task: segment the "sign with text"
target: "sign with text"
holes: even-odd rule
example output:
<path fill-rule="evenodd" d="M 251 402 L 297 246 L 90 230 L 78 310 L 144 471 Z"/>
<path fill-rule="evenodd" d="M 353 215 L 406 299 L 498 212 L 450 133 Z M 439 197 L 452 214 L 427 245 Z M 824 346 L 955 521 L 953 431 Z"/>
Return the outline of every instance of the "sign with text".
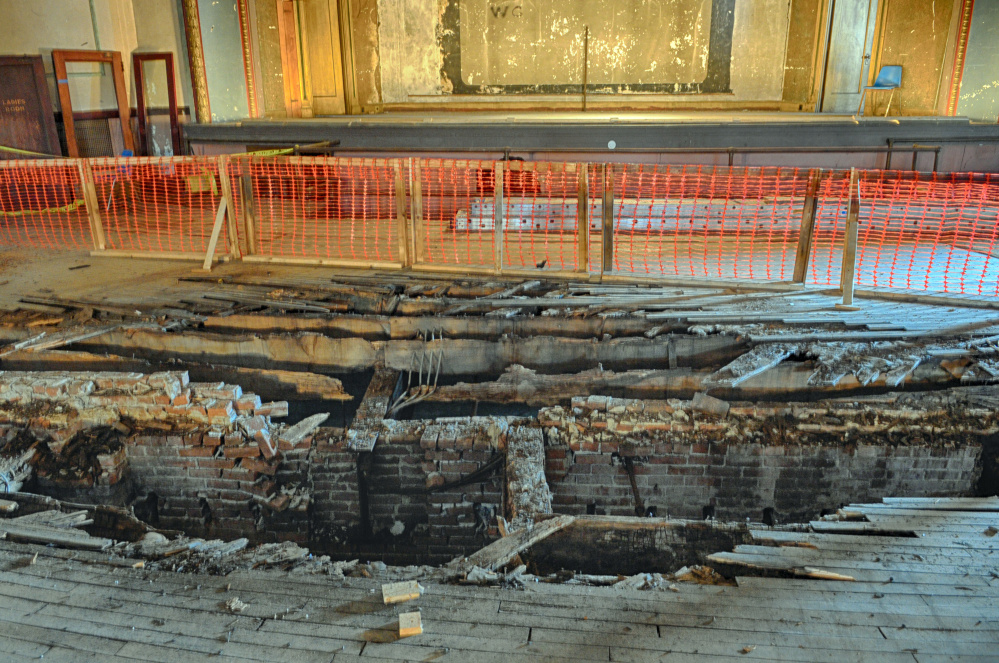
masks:
<path fill-rule="evenodd" d="M 61 155 L 55 123 L 41 56 L 0 56 L 0 146 L 53 155 Z M 0 150 L 0 158 L 25 158 L 26 155 Z"/>

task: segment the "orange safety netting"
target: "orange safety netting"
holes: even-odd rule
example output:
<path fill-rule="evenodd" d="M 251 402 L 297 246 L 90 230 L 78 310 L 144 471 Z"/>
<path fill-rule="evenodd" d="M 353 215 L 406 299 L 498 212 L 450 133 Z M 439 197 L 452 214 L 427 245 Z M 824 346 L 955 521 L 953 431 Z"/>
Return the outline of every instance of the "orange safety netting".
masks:
<path fill-rule="evenodd" d="M 89 161 L 108 249 L 142 252 L 160 252 L 204 254 L 207 250 L 219 204 L 223 196 L 216 159 L 203 157 L 163 157 L 159 158 L 130 158 L 94 159 Z M 215 252 L 225 253 L 227 244 L 226 228 L 224 224 Z"/>
<path fill-rule="evenodd" d="M 732 168 L 709 166 L 666 166 L 641 164 L 614 166 L 614 271 L 633 274 L 703 278 L 786 280 L 792 275 L 803 207 L 811 171 L 797 168 Z"/>
<path fill-rule="evenodd" d="M 427 159 L 422 160 L 236 156 L 29 161 L 4 161 L 0 167 L 0 245 L 84 249 L 93 247 L 83 176 L 94 181 L 93 215 L 99 218 L 110 250 L 204 254 L 224 188 L 219 166 L 227 163 L 239 244 L 249 254 L 280 258 L 397 264 L 409 247 L 400 247 L 400 232 L 411 232 L 415 263 L 466 268 L 570 271 L 580 268 L 579 200 L 587 192 L 589 270 L 601 271 L 604 173 L 609 173 L 613 190 L 611 271 L 622 274 L 700 278 L 790 280 L 807 196 L 814 188 L 815 214 L 806 278 L 810 284 L 839 285 L 851 195 L 859 199 L 856 283 L 862 286 L 999 296 L 999 177 L 986 174 L 945 175 L 887 171 L 857 171 L 858 183 L 851 192 L 849 171 L 818 171 L 803 169 Z M 227 251 L 229 224 L 225 224 L 216 251 Z M 497 192 L 497 172 L 504 184 Z"/>
<path fill-rule="evenodd" d="M 999 177 L 988 174 L 925 174 L 891 171 L 870 171 L 861 174 L 858 189 L 860 203 L 856 279 L 857 285 L 992 296 L 999 296 Z"/>
<path fill-rule="evenodd" d="M 502 265 L 506 268 L 537 270 L 573 271 L 579 267 L 578 203 L 579 177 L 584 176 L 575 163 L 504 161 L 504 177 Z"/>
<path fill-rule="evenodd" d="M 421 160 L 415 173 L 420 179 L 412 185 L 419 186 L 418 211 L 423 211 L 415 229 L 416 260 L 419 264 L 436 265 L 456 265 L 480 268 L 495 268 L 495 163 L 490 161 L 457 161 L 437 159 Z"/>
<path fill-rule="evenodd" d="M 846 234 L 846 227 L 850 196 L 850 171 L 824 172 L 818 188 L 810 254 L 806 282 L 813 284 L 839 286 L 842 269 L 843 246 Z"/>
<path fill-rule="evenodd" d="M 78 162 L 65 160 L 40 161 L 6 160 L 0 162 L 0 246 L 19 246 L 52 249 L 94 249 Z"/>
<path fill-rule="evenodd" d="M 398 225 L 396 201 L 396 179 L 408 177 L 398 160 L 321 157 L 262 158 L 239 159 L 239 168 L 244 194 L 253 196 L 249 215 L 253 225 L 247 232 L 249 242 L 255 242 L 255 254 L 279 258 L 313 258 L 365 262 L 393 262 L 398 260 Z"/>

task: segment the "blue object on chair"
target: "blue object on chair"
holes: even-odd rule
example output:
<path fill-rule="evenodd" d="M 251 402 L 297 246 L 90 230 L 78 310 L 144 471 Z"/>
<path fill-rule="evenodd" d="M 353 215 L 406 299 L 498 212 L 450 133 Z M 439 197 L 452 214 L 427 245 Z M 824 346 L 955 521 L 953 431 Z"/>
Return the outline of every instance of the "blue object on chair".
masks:
<path fill-rule="evenodd" d="M 862 115 L 867 92 L 870 90 L 892 90 L 886 110 L 885 115 L 887 117 L 894 95 L 894 91 L 900 87 L 902 72 L 902 66 L 894 65 L 889 66 L 882 66 L 873 85 L 864 87 L 861 94 L 860 102 L 858 108 L 857 115 Z"/>

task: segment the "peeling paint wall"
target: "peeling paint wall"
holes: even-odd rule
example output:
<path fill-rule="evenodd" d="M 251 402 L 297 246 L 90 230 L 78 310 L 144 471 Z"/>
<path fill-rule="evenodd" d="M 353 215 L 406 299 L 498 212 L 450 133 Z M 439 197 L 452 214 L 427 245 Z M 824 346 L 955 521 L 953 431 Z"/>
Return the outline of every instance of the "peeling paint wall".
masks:
<path fill-rule="evenodd" d="M 720 93 L 722 101 L 781 101 L 791 0 L 603 0 L 599 2 L 538 0 L 377 0 L 378 32 L 377 56 L 383 103 L 409 103 L 456 93 L 494 95 L 537 94 L 578 94 L 582 81 L 584 27 L 590 29 L 588 87 L 591 91 L 672 94 Z M 355 40 L 365 49 L 361 25 L 355 25 Z M 367 6 L 376 0 L 362 0 L 357 4 Z"/>
<path fill-rule="evenodd" d="M 965 64 L 957 110 L 957 115 L 964 115 L 974 120 L 996 122 L 999 115 L 999 0 L 977 0 L 974 7 L 967 47 Z"/>
<path fill-rule="evenodd" d="M 904 115 L 935 115 L 941 74 L 945 59 L 949 63 L 954 55 L 946 53 L 954 2 L 947 0 L 886 0 L 884 34 L 879 62 L 880 66 L 900 64 L 903 68 L 902 83 L 895 103 L 900 103 Z M 873 114 L 884 113 L 889 100 L 889 93 L 868 93 L 868 110 Z M 872 70 L 871 79 L 878 73 Z"/>
<path fill-rule="evenodd" d="M 736 7 L 732 49 L 732 90 L 736 99 L 755 100 L 781 100 L 791 3 L 787 0 L 754 0 L 750 2 L 737 2 Z"/>
<path fill-rule="evenodd" d="M 440 72 L 443 58 L 436 38 L 440 17 L 432 11 L 434 3 L 423 0 L 382 0 L 378 4 L 378 39 L 381 46 L 380 53 L 381 89 L 384 100 L 407 102 L 414 95 L 438 95 L 442 93 Z"/>

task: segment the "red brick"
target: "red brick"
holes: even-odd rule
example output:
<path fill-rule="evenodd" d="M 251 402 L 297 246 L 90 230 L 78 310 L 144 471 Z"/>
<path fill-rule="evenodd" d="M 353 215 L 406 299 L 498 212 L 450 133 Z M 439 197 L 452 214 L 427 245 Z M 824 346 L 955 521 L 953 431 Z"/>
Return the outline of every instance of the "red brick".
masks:
<path fill-rule="evenodd" d="M 241 468 L 272 476 L 277 472 L 277 463 L 269 463 L 258 457 L 244 457 L 240 464 Z"/>
<path fill-rule="evenodd" d="M 259 456 L 260 455 L 260 451 L 258 447 L 250 445 L 245 445 L 243 446 L 226 446 L 224 449 L 224 454 L 226 458 L 243 458 Z"/>
<path fill-rule="evenodd" d="M 274 494 L 277 489 L 277 485 L 274 481 L 267 479 L 254 484 L 250 488 L 250 492 L 261 497 L 268 497 Z"/>
<path fill-rule="evenodd" d="M 236 460 L 229 458 L 201 458 L 197 460 L 197 465 L 199 468 L 212 469 L 230 469 L 234 467 Z"/>
<path fill-rule="evenodd" d="M 183 457 L 210 457 L 214 455 L 215 449 L 211 447 L 199 446 L 187 447 L 179 449 L 179 455 Z"/>
<path fill-rule="evenodd" d="M 271 459 L 276 455 L 278 450 L 272 443 L 270 436 L 269 431 L 258 431 L 255 436 L 259 452 L 264 458 Z"/>

